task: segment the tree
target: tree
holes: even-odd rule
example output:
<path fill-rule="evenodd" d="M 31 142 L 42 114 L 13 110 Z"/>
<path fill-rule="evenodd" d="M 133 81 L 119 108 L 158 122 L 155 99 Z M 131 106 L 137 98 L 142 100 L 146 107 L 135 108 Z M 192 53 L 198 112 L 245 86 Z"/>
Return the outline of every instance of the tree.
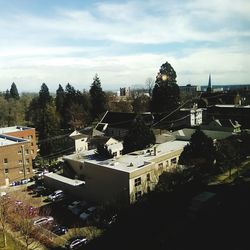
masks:
<path fill-rule="evenodd" d="M 91 114 L 93 119 L 96 119 L 106 111 L 106 108 L 107 104 L 105 92 L 103 91 L 101 86 L 101 82 L 97 74 L 96 74 L 94 78 L 93 77 L 93 82 L 90 88 L 90 92 L 91 110 Z"/>
<path fill-rule="evenodd" d="M 96 152 L 97 156 L 99 156 L 101 158 L 105 159 L 109 159 L 113 157 L 112 152 L 111 154 L 111 150 L 110 152 L 105 144 L 100 144 L 98 145 L 97 146 Z"/>
<path fill-rule="evenodd" d="M 149 97 L 146 95 L 140 95 L 134 99 L 132 104 L 133 108 L 133 111 L 136 113 L 148 112 L 149 110 L 150 101 L 150 97 Z"/>
<path fill-rule="evenodd" d="M 7 89 L 4 96 L 6 100 L 9 100 L 11 98 L 10 93 L 11 92 Z"/>
<path fill-rule="evenodd" d="M 59 112 L 61 116 L 63 114 L 64 102 L 65 97 L 65 93 L 63 88 L 60 83 L 59 86 L 57 90 L 56 91 L 56 96 L 55 101 L 57 113 L 58 112 Z"/>
<path fill-rule="evenodd" d="M 214 162 L 216 154 L 216 150 L 214 145 L 213 144 L 213 140 L 205 135 L 203 131 L 198 127 L 194 133 L 192 135 L 189 143 L 185 146 L 183 151 L 180 156 L 179 162 L 180 164 L 189 165 L 194 165 L 197 167 L 204 167 L 206 168 L 201 168 L 205 170 L 212 167 Z"/>
<path fill-rule="evenodd" d="M 151 106 L 151 110 L 154 112 L 169 112 L 173 110 L 178 107 L 180 96 L 179 98 L 180 93 L 179 88 L 176 82 L 176 72 L 168 62 L 166 62 L 166 63 L 162 65 L 158 74 L 157 75 L 154 88 L 153 87 Z"/>
<path fill-rule="evenodd" d="M 155 136 L 153 132 L 150 128 L 146 126 L 142 116 L 138 115 L 135 119 L 132 125 L 124 139 L 123 145 L 124 149 L 124 152 L 127 153 L 134 151 L 139 150 L 146 148 L 155 143 Z"/>
<path fill-rule="evenodd" d="M 148 89 L 148 94 L 149 94 L 151 98 L 152 94 L 152 93 L 154 85 L 154 81 L 152 77 L 148 77 L 146 80 L 145 84 L 146 86 L 147 91 Z"/>
<path fill-rule="evenodd" d="M 8 223 L 9 213 L 11 206 L 10 200 L 5 194 L 4 196 L 0 196 L 0 221 L 1 231 L 3 235 L 3 247 L 5 248 L 7 246 L 6 231 L 6 227 Z"/>
<path fill-rule="evenodd" d="M 13 82 L 10 89 L 10 97 L 14 99 L 19 100 L 20 97 L 15 83 Z"/>
<path fill-rule="evenodd" d="M 50 94 L 47 86 L 43 83 L 38 97 L 36 97 L 31 101 L 29 109 L 29 117 L 36 128 L 38 132 L 39 136 L 40 153 L 42 156 L 52 154 L 56 146 L 53 142 L 51 137 L 58 135 L 59 123 L 59 119 L 53 99 Z"/>
<path fill-rule="evenodd" d="M 38 98 L 39 102 L 40 108 L 45 108 L 47 104 L 51 102 L 52 100 L 52 98 L 49 92 L 49 90 L 46 84 L 44 83 L 43 83 L 39 92 L 39 100 Z"/>

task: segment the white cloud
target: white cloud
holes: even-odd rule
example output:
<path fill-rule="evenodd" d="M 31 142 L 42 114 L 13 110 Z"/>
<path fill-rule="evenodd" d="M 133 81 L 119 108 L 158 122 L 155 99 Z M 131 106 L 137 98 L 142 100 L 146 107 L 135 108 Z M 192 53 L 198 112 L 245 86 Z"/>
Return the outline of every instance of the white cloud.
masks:
<path fill-rule="evenodd" d="M 146 78 L 155 76 L 161 64 L 168 60 L 177 72 L 179 84 L 188 82 L 195 83 L 207 82 L 207 74 L 212 73 L 213 79 L 221 83 L 248 83 L 249 79 L 247 72 L 250 67 L 249 56 L 250 47 L 247 41 L 250 36 L 250 31 L 247 25 L 250 19 L 250 2 L 246 0 L 239 0 L 235 2 L 228 0 L 187 0 L 183 1 L 169 0 L 148 1 L 128 1 L 124 3 L 112 3 L 102 1 L 84 9 L 66 9 L 62 6 L 53 13 L 54 15 L 40 16 L 22 12 L 13 14 L 7 13 L 0 18 L 0 76 L 1 88 L 6 89 L 6 85 L 14 81 L 21 84 L 23 89 L 31 90 L 34 85 L 39 86 L 43 82 L 53 85 L 52 90 L 56 88 L 58 83 L 67 82 L 78 84 L 79 89 L 88 88 L 95 73 L 99 73 L 104 87 L 108 88 L 112 87 L 117 89 L 124 84 L 135 84 L 144 83 Z M 199 44 L 199 47 L 191 49 L 186 48 L 187 43 Z M 123 48 L 127 51 L 132 47 L 136 52 L 136 46 L 141 46 L 137 52 L 124 53 Z M 169 50 L 168 45 L 177 43 L 179 45 L 177 50 L 173 44 Z M 147 44 L 145 51 L 140 48 Z M 154 50 L 150 50 L 149 45 L 153 45 Z M 161 52 L 157 51 L 157 45 L 161 48 Z M 209 47 L 210 42 L 214 47 Z M 217 43 L 220 47 L 216 48 Z"/>

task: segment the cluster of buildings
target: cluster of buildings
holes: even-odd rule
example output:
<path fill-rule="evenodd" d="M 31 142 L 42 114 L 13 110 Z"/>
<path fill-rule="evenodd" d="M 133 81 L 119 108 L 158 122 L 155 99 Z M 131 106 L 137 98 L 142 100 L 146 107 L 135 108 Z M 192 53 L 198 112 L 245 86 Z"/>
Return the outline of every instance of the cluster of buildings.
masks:
<path fill-rule="evenodd" d="M 149 148 L 123 155 L 123 139 L 132 125 L 137 115 L 135 113 L 113 112 L 107 111 L 94 129 L 84 129 L 80 131 L 74 131 L 70 136 L 75 142 L 75 152 L 63 157 L 64 171 L 63 175 L 52 173 L 46 174 L 44 178 L 46 184 L 51 187 L 61 189 L 81 199 L 86 199 L 97 202 L 107 202 L 124 201 L 128 203 L 132 203 L 139 199 L 142 195 L 154 189 L 162 173 L 168 171 L 174 171 L 177 167 L 180 155 L 189 141 L 197 126 L 200 126 L 206 135 L 215 140 L 225 138 L 238 133 L 243 129 L 250 129 L 250 105 L 243 106 L 239 103 L 227 105 L 223 104 L 212 104 L 214 98 L 210 79 L 207 92 L 200 96 L 200 100 L 211 104 L 201 107 L 199 103 L 190 108 L 181 108 L 170 114 L 156 114 L 148 112 L 141 114 L 146 125 L 154 129 L 156 137 L 156 143 Z M 8 185 L 12 182 L 33 176 L 32 163 L 37 154 L 36 135 L 34 128 L 15 126 L 14 127 L 0 128 L 0 185 Z M 100 143 L 112 154 L 112 158 L 101 158 L 96 149 Z M 130 89 L 120 89 L 120 96 L 125 97 L 129 96 Z M 185 90 L 191 92 L 198 90 L 188 85 Z"/>

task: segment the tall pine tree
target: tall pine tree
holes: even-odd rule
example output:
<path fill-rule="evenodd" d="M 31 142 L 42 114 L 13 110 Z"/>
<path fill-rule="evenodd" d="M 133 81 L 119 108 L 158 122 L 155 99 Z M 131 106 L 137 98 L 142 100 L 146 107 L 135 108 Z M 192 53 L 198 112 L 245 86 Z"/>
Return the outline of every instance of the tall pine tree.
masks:
<path fill-rule="evenodd" d="M 93 77 L 93 82 L 90 88 L 90 92 L 91 110 L 91 114 L 93 119 L 95 119 L 101 116 L 106 110 L 107 102 L 105 93 L 102 89 L 101 84 L 101 82 L 97 74 L 96 74 L 94 78 Z"/>
<path fill-rule="evenodd" d="M 18 100 L 20 99 L 20 97 L 15 83 L 13 82 L 10 89 L 10 98 L 12 98 Z"/>
<path fill-rule="evenodd" d="M 167 62 L 166 63 L 162 65 L 156 79 L 152 94 L 151 109 L 154 112 L 169 112 L 173 110 L 178 107 L 180 98 L 179 88 L 176 82 L 176 73 L 172 66 Z"/>

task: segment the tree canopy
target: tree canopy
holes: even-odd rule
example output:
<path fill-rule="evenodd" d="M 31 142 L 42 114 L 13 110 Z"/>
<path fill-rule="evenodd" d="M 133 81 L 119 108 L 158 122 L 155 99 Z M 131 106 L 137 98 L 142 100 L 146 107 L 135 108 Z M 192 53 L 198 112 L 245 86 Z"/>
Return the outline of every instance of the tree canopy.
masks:
<path fill-rule="evenodd" d="M 179 162 L 180 164 L 189 165 L 194 165 L 199 167 L 203 166 L 206 167 L 210 167 L 212 166 L 215 159 L 216 149 L 214 145 L 213 144 L 213 140 L 205 135 L 203 131 L 198 127 L 194 133 L 192 135 L 189 143 L 185 146 L 183 151 L 180 156 Z"/>
<path fill-rule="evenodd" d="M 125 154 L 126 153 L 132 152 L 134 151 L 144 149 L 155 143 L 155 136 L 152 130 L 148 127 L 146 125 L 142 117 L 143 116 L 138 115 L 135 119 L 132 125 L 124 139 L 123 145 Z"/>
<path fill-rule="evenodd" d="M 171 111 L 178 107 L 180 99 L 180 94 L 179 87 L 176 82 L 176 73 L 172 66 L 167 62 L 166 63 L 162 65 L 156 77 L 155 86 L 154 86 L 152 94 L 151 109 L 153 112 L 166 112 Z"/>

